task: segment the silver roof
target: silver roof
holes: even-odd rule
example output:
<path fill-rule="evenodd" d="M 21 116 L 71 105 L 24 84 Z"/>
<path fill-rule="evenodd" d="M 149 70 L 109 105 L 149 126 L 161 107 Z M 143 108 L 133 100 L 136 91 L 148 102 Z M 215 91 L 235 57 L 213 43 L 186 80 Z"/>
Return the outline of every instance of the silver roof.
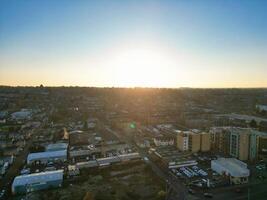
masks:
<path fill-rule="evenodd" d="M 65 150 L 62 150 L 58 151 L 52 151 L 44 152 L 32 153 L 28 154 L 27 160 L 28 162 L 34 160 L 43 159 L 50 158 L 54 158 L 67 156 L 67 151 Z"/>
<path fill-rule="evenodd" d="M 57 171 L 52 171 L 36 173 L 31 174 L 27 175 L 22 175 L 15 177 L 14 181 L 13 182 L 12 187 L 18 186 L 20 185 L 35 184 L 33 183 L 46 182 L 51 181 L 62 180 L 63 178 L 63 170 L 55 170 Z"/>
<path fill-rule="evenodd" d="M 224 169 L 224 171 L 230 174 L 232 175 L 230 176 L 238 177 L 249 176 L 250 172 L 248 168 L 247 169 L 247 164 L 241 161 L 234 158 L 219 158 L 219 159 L 211 161 L 213 166 L 213 163 L 218 165 L 222 168 L 220 169 Z"/>
<path fill-rule="evenodd" d="M 59 149 L 66 150 L 68 146 L 68 144 L 66 143 L 53 143 L 55 144 L 50 144 L 46 146 L 46 151 L 53 151 L 55 149 Z"/>

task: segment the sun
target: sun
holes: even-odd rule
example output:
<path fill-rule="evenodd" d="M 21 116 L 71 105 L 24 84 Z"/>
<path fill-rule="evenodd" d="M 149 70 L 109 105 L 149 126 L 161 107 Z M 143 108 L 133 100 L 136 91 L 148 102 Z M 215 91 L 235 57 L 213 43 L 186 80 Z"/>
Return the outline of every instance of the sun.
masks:
<path fill-rule="evenodd" d="M 123 50 L 117 51 L 111 57 L 106 63 L 111 70 L 112 68 L 111 74 L 116 82 L 116 86 L 127 87 L 161 87 L 167 83 L 170 76 L 171 70 L 175 65 L 174 59 L 172 58 L 165 52 L 160 49 L 145 47 L 139 47 L 135 48 L 124 48 Z"/>

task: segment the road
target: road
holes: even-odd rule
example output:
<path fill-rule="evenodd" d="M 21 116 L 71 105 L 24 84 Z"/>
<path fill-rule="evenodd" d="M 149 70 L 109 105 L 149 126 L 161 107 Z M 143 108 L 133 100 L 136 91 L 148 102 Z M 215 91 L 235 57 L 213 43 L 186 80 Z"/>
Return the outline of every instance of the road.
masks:
<path fill-rule="evenodd" d="M 163 178 L 171 189 L 176 192 L 177 195 L 179 199 L 176 200 L 182 200 L 186 199 L 187 194 L 186 190 L 187 190 L 185 186 L 176 178 L 170 175 L 167 168 L 167 170 L 164 170 L 158 167 L 157 164 L 155 164 L 148 153 L 144 150 L 140 148 L 136 145 L 124 135 L 117 132 L 113 130 L 106 126 L 105 129 L 110 132 L 117 136 L 119 138 L 123 140 L 123 141 L 136 147 L 141 157 L 146 157 L 150 159 L 146 162 L 151 166 L 151 168 L 159 177 Z"/>
<path fill-rule="evenodd" d="M 150 159 L 146 162 L 150 165 L 152 169 L 157 175 L 165 180 L 169 187 L 178 194 L 177 200 L 192 199 L 196 200 L 197 199 L 207 199 L 203 196 L 204 190 L 197 191 L 196 195 L 191 195 L 187 193 L 187 187 L 175 176 L 168 172 L 168 169 L 165 170 L 158 167 L 158 165 L 154 163 L 147 151 L 140 148 L 134 143 L 125 135 L 113 130 L 106 126 L 105 125 L 105 129 L 115 135 L 123 141 L 136 147 L 142 158 L 146 157 Z M 264 199 L 264 195 L 267 195 L 266 187 L 266 183 L 256 183 L 258 184 L 241 185 L 222 187 L 206 190 L 213 194 L 213 199 L 219 200 L 223 200 L 227 199 L 236 200 L 259 199 Z M 237 188 L 241 188 L 243 193 L 238 193 L 234 190 Z M 250 194 L 248 192 L 248 186 L 255 188 L 250 190 Z M 248 197 L 248 193 L 250 197 Z"/>

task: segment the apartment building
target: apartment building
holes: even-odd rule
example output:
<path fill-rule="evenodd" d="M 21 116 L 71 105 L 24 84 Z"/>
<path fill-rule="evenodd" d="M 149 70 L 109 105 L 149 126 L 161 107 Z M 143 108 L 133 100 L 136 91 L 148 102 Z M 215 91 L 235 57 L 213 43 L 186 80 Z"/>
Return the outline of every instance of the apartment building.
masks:
<path fill-rule="evenodd" d="M 237 158 L 241 160 L 248 160 L 253 161 L 261 159 L 267 159 L 267 133 L 258 131 L 254 129 L 248 128 L 226 127 L 215 127 L 210 130 L 211 138 L 211 147 L 214 152 L 217 152 Z"/>
<path fill-rule="evenodd" d="M 200 152 L 198 151 L 205 152 L 210 151 L 211 147 L 210 137 L 210 133 L 202 132 L 194 130 L 195 131 L 185 131 L 177 134 L 177 148 L 181 151 L 189 151 L 193 153 Z"/>

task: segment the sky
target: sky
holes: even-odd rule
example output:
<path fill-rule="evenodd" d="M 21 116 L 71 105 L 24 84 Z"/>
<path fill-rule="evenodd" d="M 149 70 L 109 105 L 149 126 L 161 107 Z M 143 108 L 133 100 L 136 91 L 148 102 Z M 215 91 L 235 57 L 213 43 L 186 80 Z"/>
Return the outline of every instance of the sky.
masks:
<path fill-rule="evenodd" d="M 261 0 L 182 0 L 148 1 L 144 0 L 126 1 L 100 1 L 78 0 L 74 1 L 62 0 L 0 0 L 0 85 L 25 86 L 37 86 L 41 84 L 45 86 L 85 86 L 108 87 L 189 87 L 204 88 L 267 87 L 267 1 Z"/>

